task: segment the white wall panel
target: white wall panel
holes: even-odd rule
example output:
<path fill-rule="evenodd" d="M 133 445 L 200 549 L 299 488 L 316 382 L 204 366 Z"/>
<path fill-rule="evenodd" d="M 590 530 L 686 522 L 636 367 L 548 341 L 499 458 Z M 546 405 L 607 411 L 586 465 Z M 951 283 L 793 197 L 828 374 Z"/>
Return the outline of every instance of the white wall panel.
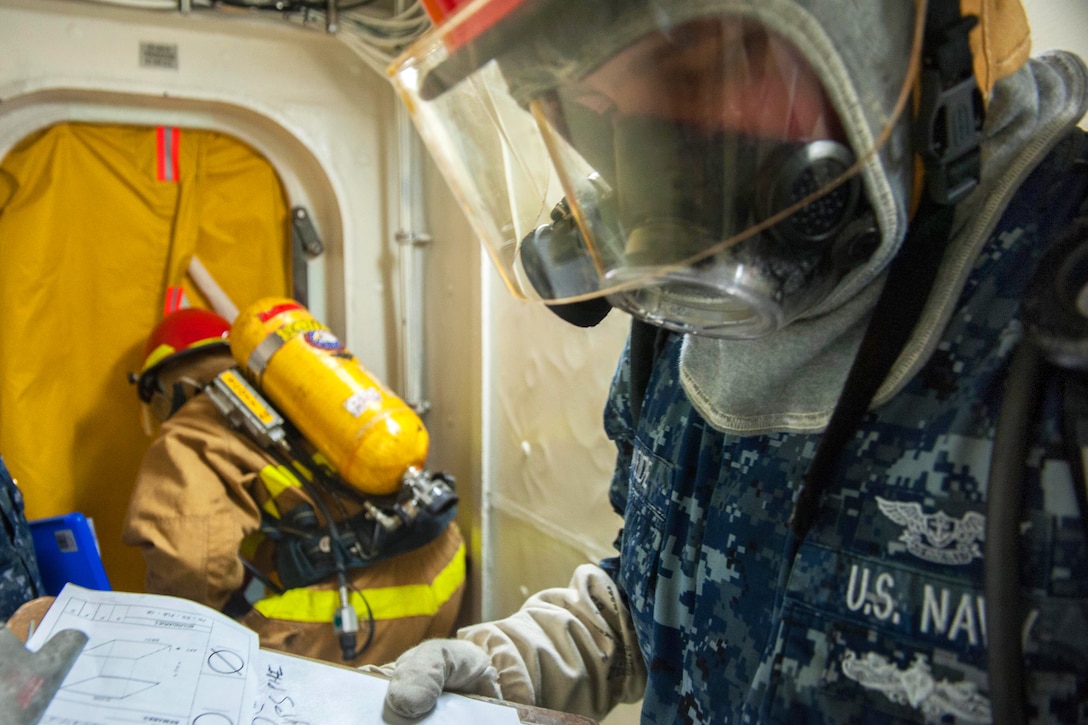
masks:
<path fill-rule="evenodd" d="M 483 581 L 491 594 L 484 602 L 484 618 L 504 616 L 517 606 L 520 592 L 566 583 L 575 564 L 611 555 L 611 543 L 621 522 L 612 512 L 607 496 L 616 450 L 603 433 L 602 414 L 608 385 L 625 336 L 629 318 L 614 310 L 598 328 L 580 329 L 563 322 L 544 306 L 515 301 L 495 274 L 486 274 L 492 304 L 485 314 L 485 355 L 489 368 L 485 373 L 485 501 L 495 513 L 485 546 L 494 573 Z M 560 542 L 568 553 L 558 575 L 546 578 L 537 570 L 518 565 L 525 553 L 547 549 L 550 541 Z M 555 572 L 554 562 L 546 569 Z"/>
<path fill-rule="evenodd" d="M 1039 53 L 1054 49 L 1073 51 L 1084 59 L 1088 59 L 1088 3 L 1083 0 L 1025 0 L 1024 5 L 1028 13 L 1032 31 L 1032 41 L 1033 53 Z M 1081 127 L 1088 128 L 1088 114 L 1081 122 Z"/>

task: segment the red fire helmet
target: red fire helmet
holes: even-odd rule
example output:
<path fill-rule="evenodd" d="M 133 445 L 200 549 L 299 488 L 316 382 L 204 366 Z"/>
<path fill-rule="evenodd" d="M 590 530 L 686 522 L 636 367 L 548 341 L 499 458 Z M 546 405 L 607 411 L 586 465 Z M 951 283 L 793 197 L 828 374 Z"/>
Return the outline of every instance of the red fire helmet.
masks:
<path fill-rule="evenodd" d="M 198 352 L 205 352 L 218 347 L 229 349 L 227 339 L 231 324 L 218 314 L 204 309 L 186 308 L 170 313 L 160 321 L 152 331 L 146 343 L 142 368 L 137 380 L 139 398 L 146 403 L 153 395 L 155 376 L 166 364 L 175 362 L 180 358 Z"/>

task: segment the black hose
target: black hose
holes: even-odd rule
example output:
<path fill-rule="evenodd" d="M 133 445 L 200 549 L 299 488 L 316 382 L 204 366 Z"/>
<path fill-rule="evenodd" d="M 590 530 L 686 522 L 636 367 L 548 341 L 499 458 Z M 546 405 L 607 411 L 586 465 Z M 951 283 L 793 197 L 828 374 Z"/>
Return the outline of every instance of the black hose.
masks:
<path fill-rule="evenodd" d="M 305 491 L 309 494 L 325 519 L 325 524 L 329 532 L 330 549 L 334 562 L 339 589 L 344 592 L 350 588 L 347 576 L 348 571 L 342 547 L 341 539 L 338 525 L 323 497 L 323 491 L 319 491 L 315 486 L 302 472 L 297 470 L 292 460 L 281 451 L 269 448 L 270 455 L 287 468 L 298 473 L 297 478 Z M 356 633 L 344 631 L 338 634 L 344 661 L 355 659 L 362 651 L 356 649 Z M 299 440 L 294 440 L 288 435 L 288 443 L 296 450 L 303 450 Z M 312 470 L 315 480 L 321 481 L 324 485 L 325 478 L 320 470 Z"/>
<path fill-rule="evenodd" d="M 1031 432 L 1034 428 L 1041 386 L 1042 356 L 1034 345 L 1023 341 L 1014 351 L 1008 373 L 1006 394 L 999 413 L 993 447 L 987 493 L 987 508 L 984 555 L 988 674 L 991 705 L 995 725 L 1012 724 L 1019 725 L 1025 721 L 1024 665 L 1021 638 L 1024 608 L 1022 603 L 1020 577 L 1020 519 L 1023 482 Z"/>

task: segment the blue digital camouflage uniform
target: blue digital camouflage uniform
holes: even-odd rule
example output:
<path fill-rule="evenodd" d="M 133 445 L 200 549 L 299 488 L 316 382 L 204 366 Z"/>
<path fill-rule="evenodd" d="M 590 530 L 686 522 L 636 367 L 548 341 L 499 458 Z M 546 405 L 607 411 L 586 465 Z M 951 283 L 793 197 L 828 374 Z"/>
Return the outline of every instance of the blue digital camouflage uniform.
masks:
<path fill-rule="evenodd" d="M 34 598 L 44 594 L 44 586 L 41 579 L 33 541 L 25 514 L 23 498 L 2 458 L 0 458 L 0 624 L 7 620 L 21 605 Z"/>
<path fill-rule="evenodd" d="M 605 415 L 606 429 L 620 451 L 611 497 L 624 519 L 617 580 L 627 596 L 649 674 L 642 719 L 643 723 L 807 722 L 988 722 L 991 718 L 987 673 L 982 550 L 989 460 L 1009 355 L 1022 330 L 1017 317 L 1020 298 L 1046 244 L 1068 220 L 1056 210 L 1073 208 L 1071 174 L 1085 176 L 1084 134 L 1077 132 L 1058 146 L 1024 183 L 979 257 L 935 354 L 897 396 L 868 415 L 841 459 L 837 489 L 824 497 L 816 522 L 790 564 L 787 557 L 792 499 L 818 444 L 819 435 L 777 433 L 743 437 L 714 431 L 692 407 L 678 382 L 679 337 L 673 335 L 651 373 L 636 431 L 631 429 L 627 354 L 620 362 Z M 1088 722 L 1088 553 L 1070 472 L 1059 447 L 1053 389 L 1047 391 L 1046 420 L 1032 450 L 1025 490 L 1022 577 L 1027 605 L 1025 652 L 1031 714 L 1037 722 Z"/>

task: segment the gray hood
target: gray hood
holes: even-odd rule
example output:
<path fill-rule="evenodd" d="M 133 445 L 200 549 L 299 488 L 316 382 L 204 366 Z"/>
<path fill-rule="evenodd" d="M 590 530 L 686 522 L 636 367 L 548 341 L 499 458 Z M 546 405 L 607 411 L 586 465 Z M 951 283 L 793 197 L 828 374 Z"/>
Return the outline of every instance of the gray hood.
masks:
<path fill-rule="evenodd" d="M 883 280 L 869 273 L 845 280 L 823 314 L 795 322 L 779 333 L 760 340 L 736 341 L 686 337 L 680 360 L 682 384 L 693 404 L 712 426 L 727 433 L 751 434 L 775 431 L 817 432 L 824 428 L 833 410 Z M 997 83 L 989 104 L 983 144 L 983 178 L 979 187 L 957 209 L 952 240 L 917 329 L 873 400 L 876 405 L 893 396 L 930 357 L 977 255 L 1018 186 L 1061 136 L 1078 122 L 1088 109 L 1088 71 L 1080 59 L 1068 53 L 1051 53 L 1032 60 L 1017 73 Z M 881 219 L 900 215 L 904 198 L 876 196 L 873 204 L 889 204 Z"/>

